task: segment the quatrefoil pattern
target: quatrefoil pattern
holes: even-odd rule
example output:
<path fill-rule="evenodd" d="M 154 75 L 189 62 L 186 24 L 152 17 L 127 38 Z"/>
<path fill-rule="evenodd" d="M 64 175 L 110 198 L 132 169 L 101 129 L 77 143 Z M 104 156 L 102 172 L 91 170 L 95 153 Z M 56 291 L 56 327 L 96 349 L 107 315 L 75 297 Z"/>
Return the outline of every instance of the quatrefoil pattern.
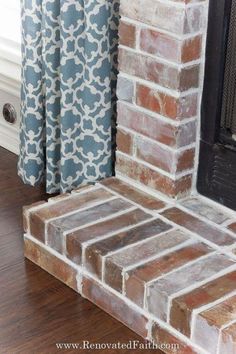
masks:
<path fill-rule="evenodd" d="M 117 32 L 119 16 L 119 0 L 22 0 L 22 79 L 21 104 L 20 155 L 18 165 L 18 172 L 25 183 L 36 185 L 45 180 L 47 193 L 64 192 L 80 185 L 98 180 L 111 175 L 112 171 L 112 128 L 114 124 L 117 48 L 118 37 Z"/>

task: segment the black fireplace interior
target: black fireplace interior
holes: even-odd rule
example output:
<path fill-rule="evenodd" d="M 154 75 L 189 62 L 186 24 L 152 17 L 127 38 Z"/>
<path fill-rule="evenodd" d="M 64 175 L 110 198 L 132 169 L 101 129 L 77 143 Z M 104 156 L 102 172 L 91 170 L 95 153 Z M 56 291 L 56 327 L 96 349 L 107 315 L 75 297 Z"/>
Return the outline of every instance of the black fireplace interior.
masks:
<path fill-rule="evenodd" d="M 236 0 L 210 0 L 208 33 L 207 37 L 205 74 L 203 95 L 201 111 L 201 136 L 198 179 L 197 188 L 200 193 L 224 205 L 236 210 Z"/>

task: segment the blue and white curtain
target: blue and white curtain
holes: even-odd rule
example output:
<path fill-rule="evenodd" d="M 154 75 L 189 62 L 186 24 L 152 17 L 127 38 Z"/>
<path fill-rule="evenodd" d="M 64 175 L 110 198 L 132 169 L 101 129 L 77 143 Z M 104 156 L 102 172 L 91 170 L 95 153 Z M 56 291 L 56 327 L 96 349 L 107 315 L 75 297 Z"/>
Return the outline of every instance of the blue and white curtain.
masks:
<path fill-rule="evenodd" d="M 112 175 L 112 123 L 114 115 L 117 53 L 117 36 L 119 0 L 22 0 L 22 96 L 20 140 L 20 154 L 18 166 L 18 172 L 24 182 L 33 185 L 46 181 L 46 188 L 48 193 L 69 191 L 74 187 Z"/>

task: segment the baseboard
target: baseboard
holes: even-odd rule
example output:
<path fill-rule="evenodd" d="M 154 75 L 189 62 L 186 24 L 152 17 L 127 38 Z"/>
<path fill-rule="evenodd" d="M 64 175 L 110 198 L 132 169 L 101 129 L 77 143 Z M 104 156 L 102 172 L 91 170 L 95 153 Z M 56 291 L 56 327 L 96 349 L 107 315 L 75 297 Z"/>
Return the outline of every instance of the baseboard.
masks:
<path fill-rule="evenodd" d="M 12 126 L 6 126 L 4 123 L 0 122 L 0 146 L 1 146 L 6 149 L 17 155 L 19 155 L 19 133 L 18 129 Z"/>

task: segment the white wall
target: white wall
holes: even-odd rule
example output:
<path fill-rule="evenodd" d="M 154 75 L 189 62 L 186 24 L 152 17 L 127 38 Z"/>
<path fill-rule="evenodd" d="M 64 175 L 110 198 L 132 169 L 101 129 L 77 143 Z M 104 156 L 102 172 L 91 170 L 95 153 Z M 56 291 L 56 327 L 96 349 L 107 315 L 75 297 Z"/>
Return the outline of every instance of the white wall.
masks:
<path fill-rule="evenodd" d="M 18 153 L 18 143 L 19 121 L 20 117 L 19 113 L 20 105 L 20 64 L 21 60 L 20 49 L 20 0 L 7 0 L 0 4 L 0 146 L 1 146 L 15 153 Z M 6 123 L 2 115 L 2 108 L 5 103 L 9 103 L 13 104 L 18 114 L 18 118 L 16 124 L 12 125 Z"/>

